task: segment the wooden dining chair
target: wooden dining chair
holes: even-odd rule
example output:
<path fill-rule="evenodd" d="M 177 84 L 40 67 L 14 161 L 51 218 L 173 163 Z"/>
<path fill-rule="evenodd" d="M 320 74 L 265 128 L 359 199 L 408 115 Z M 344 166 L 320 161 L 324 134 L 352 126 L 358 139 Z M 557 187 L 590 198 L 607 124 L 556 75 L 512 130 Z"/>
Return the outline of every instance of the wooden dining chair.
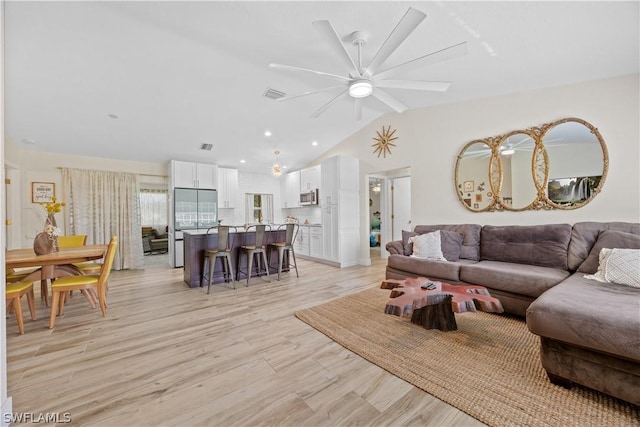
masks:
<path fill-rule="evenodd" d="M 7 307 L 11 306 L 15 314 L 19 332 L 20 335 L 24 334 L 24 326 L 21 299 L 23 295 L 27 295 L 28 304 L 32 320 L 36 320 L 36 314 L 34 298 L 33 282 L 17 282 L 15 283 L 8 283 L 6 286 L 6 297 Z"/>
<path fill-rule="evenodd" d="M 82 246 L 86 244 L 87 234 L 81 234 L 79 235 L 65 235 L 57 237 L 58 245 L 59 248 L 75 247 Z"/>
<path fill-rule="evenodd" d="M 92 300 L 93 292 L 97 294 L 98 301 L 103 316 L 106 316 L 106 286 L 112 267 L 115 256 L 118 243 L 117 236 L 112 236 L 107 249 L 99 275 L 79 275 L 67 276 L 56 279 L 51 285 L 52 293 L 52 298 L 49 328 L 53 328 L 55 325 L 56 316 L 64 314 L 64 305 L 67 292 L 75 290 L 86 290 L 85 295 L 91 304 L 92 308 L 96 308 L 95 301 Z"/>
<path fill-rule="evenodd" d="M 30 274 L 37 270 L 37 268 L 27 268 L 16 270 L 13 268 L 7 268 L 5 277 L 6 279 L 6 283 L 12 283 L 21 281 Z"/>
<path fill-rule="evenodd" d="M 78 235 L 72 235 L 58 236 L 58 244 L 59 248 L 77 247 L 86 245 L 87 235 L 85 234 L 80 234 Z M 84 275 L 99 274 L 102 266 L 98 263 L 91 261 L 87 261 L 72 264 L 77 267 Z"/>

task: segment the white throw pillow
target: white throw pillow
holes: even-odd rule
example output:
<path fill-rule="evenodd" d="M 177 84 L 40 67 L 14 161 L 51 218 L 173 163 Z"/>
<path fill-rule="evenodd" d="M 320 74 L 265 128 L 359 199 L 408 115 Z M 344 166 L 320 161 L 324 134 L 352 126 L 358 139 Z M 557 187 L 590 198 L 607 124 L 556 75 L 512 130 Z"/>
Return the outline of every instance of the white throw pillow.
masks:
<path fill-rule="evenodd" d="M 599 254 L 599 264 L 597 272 L 592 275 L 583 276 L 588 279 L 592 279 L 607 283 L 611 282 L 630 286 L 640 288 L 640 249 L 602 248 Z"/>
<path fill-rule="evenodd" d="M 441 248 L 441 241 L 440 230 L 411 237 L 409 240 L 413 245 L 413 253 L 410 257 L 433 260 L 439 260 L 446 261 Z"/>

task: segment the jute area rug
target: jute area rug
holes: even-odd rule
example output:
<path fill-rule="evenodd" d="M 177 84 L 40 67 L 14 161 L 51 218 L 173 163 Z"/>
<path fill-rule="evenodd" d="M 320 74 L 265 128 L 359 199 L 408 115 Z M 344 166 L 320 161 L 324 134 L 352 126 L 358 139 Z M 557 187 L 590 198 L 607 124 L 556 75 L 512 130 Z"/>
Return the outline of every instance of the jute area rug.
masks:
<path fill-rule="evenodd" d="M 432 395 L 491 426 L 640 426 L 640 408 L 579 386 L 568 390 L 550 383 L 539 361 L 539 338 L 529 332 L 523 319 L 514 317 L 479 312 L 475 313 L 455 314 L 459 330 L 450 332 L 425 329 L 421 326 L 410 323 L 409 319 L 385 314 L 384 307 L 391 291 L 373 288 L 311 308 L 295 312 L 297 317 L 353 352 Z"/>

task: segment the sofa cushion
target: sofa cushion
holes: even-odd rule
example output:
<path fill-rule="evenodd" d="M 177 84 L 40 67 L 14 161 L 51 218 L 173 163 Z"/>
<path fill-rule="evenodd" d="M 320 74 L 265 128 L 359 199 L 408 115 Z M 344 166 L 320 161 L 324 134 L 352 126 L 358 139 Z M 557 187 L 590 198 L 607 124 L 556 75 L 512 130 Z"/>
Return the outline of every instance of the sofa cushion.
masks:
<path fill-rule="evenodd" d="M 598 271 L 592 275 L 585 275 L 584 278 L 593 279 L 602 282 L 622 284 L 640 288 L 640 249 L 603 248 L 600 252 Z"/>
<path fill-rule="evenodd" d="M 480 233 L 482 226 L 478 224 L 442 224 L 438 225 L 419 225 L 415 227 L 414 232 L 422 234 L 439 230 L 443 230 L 457 232 L 463 235 L 463 240 L 460 252 L 460 259 L 464 259 L 476 261 L 480 260 Z"/>
<path fill-rule="evenodd" d="M 463 234 L 453 231 L 444 230 L 440 230 L 441 238 L 441 247 L 443 254 L 447 261 L 459 261 L 461 252 L 464 238 Z"/>
<path fill-rule="evenodd" d="M 584 278 L 582 273 L 575 273 L 560 284 L 547 291 L 531 304 L 527 311 L 526 317 L 529 330 L 534 334 L 586 348 L 600 351 L 640 362 L 640 317 L 638 313 L 639 289 L 613 283 L 605 284 Z"/>
<path fill-rule="evenodd" d="M 640 234 L 635 234 L 612 230 L 604 230 L 599 233 L 596 241 L 585 260 L 579 267 L 577 271 L 582 273 L 595 274 L 598 268 L 601 249 L 606 248 L 617 248 L 640 249 Z"/>
<path fill-rule="evenodd" d="M 388 267 L 401 271 L 407 272 L 408 276 L 419 277 L 424 277 L 444 280 L 459 281 L 459 274 L 461 263 L 414 258 L 402 255 L 391 255 L 387 261 Z"/>
<path fill-rule="evenodd" d="M 567 255 L 572 229 L 570 224 L 546 224 L 545 225 L 523 226 L 495 226 L 487 225 L 482 227 L 480 253 L 482 260 L 506 262 L 524 264 L 535 266 L 568 269 Z"/>
<path fill-rule="evenodd" d="M 640 223 L 616 222 L 578 222 L 573 225 L 571 241 L 569 246 L 568 257 L 568 266 L 571 271 L 576 271 L 589 255 L 592 248 L 598 238 L 600 232 L 607 230 L 611 230 L 640 235 Z"/>
<path fill-rule="evenodd" d="M 439 230 L 440 232 L 441 250 L 445 259 L 448 261 L 459 261 L 464 237 L 463 234 L 455 231 Z M 413 244 L 410 238 L 420 235 L 419 233 L 402 230 L 403 250 L 404 255 L 409 256 L 413 254 Z"/>
<path fill-rule="evenodd" d="M 446 261 L 442 252 L 441 245 L 440 230 L 433 232 L 420 235 L 414 236 L 409 239 L 413 246 L 413 252 L 410 256 L 415 258 L 437 260 Z"/>
<path fill-rule="evenodd" d="M 555 268 L 536 266 L 527 266 L 520 264 L 495 261 L 481 261 L 477 263 L 460 265 L 460 280 L 469 283 L 485 286 L 507 292 L 525 295 L 535 298 L 548 289 L 556 285 L 571 274 L 566 270 Z"/>

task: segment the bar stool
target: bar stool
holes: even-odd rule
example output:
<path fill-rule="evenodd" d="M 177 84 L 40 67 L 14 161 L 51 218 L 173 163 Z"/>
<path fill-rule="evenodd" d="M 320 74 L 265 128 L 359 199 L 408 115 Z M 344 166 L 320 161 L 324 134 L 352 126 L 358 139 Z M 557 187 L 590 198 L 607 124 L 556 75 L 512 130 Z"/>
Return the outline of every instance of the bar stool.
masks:
<path fill-rule="evenodd" d="M 297 263 L 295 257 L 295 253 L 293 245 L 299 229 L 299 225 L 296 223 L 281 224 L 276 231 L 285 230 L 285 240 L 269 244 L 269 259 L 271 254 L 271 249 L 276 249 L 278 254 L 278 280 L 279 282 L 282 270 L 286 251 L 290 252 L 293 264 L 289 263 L 288 267 L 294 266 L 296 273 L 296 277 L 299 277 L 297 267 Z"/>
<path fill-rule="evenodd" d="M 240 266 L 241 256 L 246 253 L 247 259 L 247 268 L 246 273 L 247 287 L 249 286 L 249 282 L 251 275 L 254 258 L 257 254 L 256 275 L 259 277 L 266 273 L 269 277 L 269 271 L 266 253 L 267 246 L 265 243 L 265 232 L 271 228 L 269 226 L 260 224 L 248 227 L 246 232 L 249 232 L 253 229 L 255 229 L 255 244 L 251 245 L 245 245 L 240 247 L 240 251 L 238 255 L 238 270 L 236 280 L 239 280 L 240 273 L 242 272 Z M 264 272 L 260 271 L 264 268 Z"/>
<path fill-rule="evenodd" d="M 223 277 L 225 282 L 230 281 L 233 285 L 234 290 L 235 288 L 233 267 L 231 261 L 231 256 L 233 245 L 233 240 L 237 231 L 236 227 L 219 225 L 219 226 L 210 227 L 207 231 L 207 235 L 217 230 L 217 248 L 205 249 L 202 279 L 200 285 L 201 288 L 208 279 L 208 287 L 207 294 L 209 294 L 214 271 L 216 259 L 221 258 L 223 271 Z M 233 233 L 229 232 L 233 229 Z M 204 275 L 208 273 L 208 277 Z"/>

